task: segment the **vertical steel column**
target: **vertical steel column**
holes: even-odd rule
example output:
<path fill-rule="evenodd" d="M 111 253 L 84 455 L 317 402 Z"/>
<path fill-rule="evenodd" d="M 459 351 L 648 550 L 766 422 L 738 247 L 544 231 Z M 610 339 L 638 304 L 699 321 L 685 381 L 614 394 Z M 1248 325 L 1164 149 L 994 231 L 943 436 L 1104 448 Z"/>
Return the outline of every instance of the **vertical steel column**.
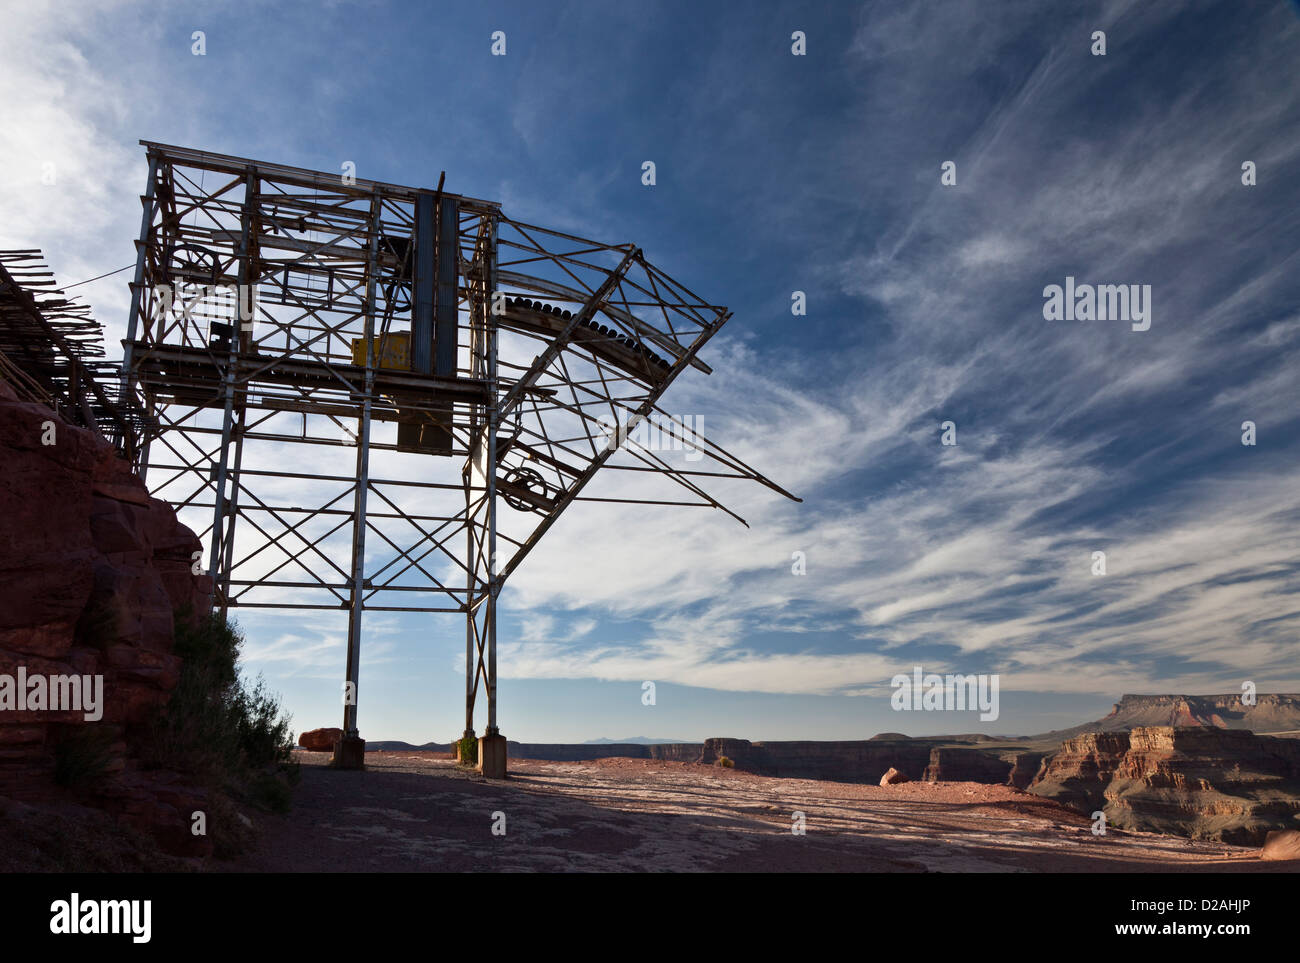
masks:
<path fill-rule="evenodd" d="M 229 523 L 225 530 L 223 563 L 221 567 L 221 580 L 219 586 L 214 584 L 214 591 L 220 596 L 220 618 L 225 621 L 228 612 L 231 572 L 234 562 L 234 530 L 237 519 L 242 452 L 246 418 L 246 399 L 239 406 L 232 434 L 235 448 L 233 464 L 230 474 L 231 482 L 231 489 L 227 512 Z"/>
<path fill-rule="evenodd" d="M 478 592 L 480 560 L 476 548 L 476 518 L 473 462 L 476 444 L 481 444 L 481 431 L 485 424 L 483 408 L 476 404 L 470 409 L 470 452 L 463 476 L 466 502 L 465 514 L 467 546 L 465 567 L 467 576 L 465 599 L 466 629 L 466 643 L 465 738 L 474 738 L 474 706 L 477 687 L 476 633 L 477 608 L 474 603 Z M 490 307 L 490 295 L 486 289 L 488 257 L 485 233 L 477 259 L 477 277 L 468 280 L 470 315 L 469 348 L 470 377 L 482 378 L 485 366 L 486 325 Z"/>
<path fill-rule="evenodd" d="M 229 573 L 223 572 L 221 563 L 226 556 L 225 547 L 229 535 L 225 521 L 234 503 L 227 504 L 226 490 L 231 442 L 235 423 L 235 386 L 239 364 L 240 338 L 232 335 L 229 344 L 224 382 L 224 398 L 222 432 L 215 482 L 214 519 L 211 534 L 209 573 L 215 588 L 224 584 L 228 589 Z M 251 165 L 245 169 L 244 196 L 241 213 L 241 235 L 238 255 L 240 263 L 239 278 L 244 276 L 249 254 L 249 238 L 257 181 L 254 169 Z M 228 601 L 223 590 L 219 604 L 222 615 L 227 611 Z"/>
<path fill-rule="evenodd" d="M 238 256 L 237 286 L 232 324 L 235 329 L 231 340 L 232 348 L 238 343 L 241 355 L 246 347 L 251 349 L 255 317 L 249 319 L 248 338 L 245 338 L 244 322 L 240 314 L 245 303 L 254 311 L 256 302 L 252 295 L 251 288 L 257 275 L 253 262 L 251 234 L 257 206 L 255 197 L 260 189 L 260 179 L 250 169 L 250 175 L 245 186 L 245 199 L 242 219 L 241 244 Z M 230 598 L 229 592 L 234 556 L 234 534 L 238 519 L 241 469 L 247 408 L 247 393 L 241 393 L 236 405 L 237 410 L 231 438 L 234 446 L 233 462 L 228 471 L 231 487 L 227 509 L 228 522 L 225 527 L 223 543 L 224 555 L 218 592 L 220 599 L 220 615 L 223 620 L 227 617 Z"/>
<path fill-rule="evenodd" d="M 382 205 L 378 193 L 372 195 L 364 334 L 366 357 L 364 390 L 357 442 L 357 472 L 354 502 L 351 590 L 346 676 L 349 699 L 345 702 L 344 721 L 344 739 L 357 738 L 357 703 L 359 699 L 359 670 L 360 636 L 364 606 L 363 595 L 365 587 L 364 562 L 371 412 L 377 359 L 374 352 L 374 324 Z"/>
<path fill-rule="evenodd" d="M 488 591 L 486 621 L 488 658 L 486 683 L 488 698 L 488 720 L 485 735 L 498 736 L 497 713 L 496 620 L 496 603 L 499 590 L 496 573 L 496 509 L 497 441 L 501 400 L 499 392 L 497 358 L 497 322 L 489 309 L 487 320 L 487 376 L 489 384 L 490 406 L 488 413 L 488 447 L 485 459 L 486 464 L 488 547 L 487 571 Z M 489 223 L 486 288 L 489 301 L 493 298 L 497 282 L 497 217 L 491 213 Z"/>
<path fill-rule="evenodd" d="M 133 342 L 137 339 L 146 257 L 154 213 L 155 187 L 158 168 L 158 158 L 150 152 L 148 180 L 145 193 L 141 196 L 142 216 L 140 235 L 136 243 L 137 259 L 133 280 L 130 286 L 131 299 L 120 381 L 120 398 L 125 399 L 133 396 L 133 376 L 132 367 L 134 359 Z M 149 441 L 142 427 L 141 448 L 139 452 L 131 452 L 131 458 L 138 459 L 137 474 L 143 482 L 147 477 Z"/>
<path fill-rule="evenodd" d="M 477 564 L 475 560 L 474 531 L 472 504 L 474 495 L 472 471 L 467 470 L 465 477 L 467 545 L 467 558 L 466 562 L 467 580 L 465 608 L 466 614 L 466 688 L 464 737 L 474 738 L 474 703 L 476 666 L 474 641 L 476 612 L 473 603 L 477 581 Z"/>

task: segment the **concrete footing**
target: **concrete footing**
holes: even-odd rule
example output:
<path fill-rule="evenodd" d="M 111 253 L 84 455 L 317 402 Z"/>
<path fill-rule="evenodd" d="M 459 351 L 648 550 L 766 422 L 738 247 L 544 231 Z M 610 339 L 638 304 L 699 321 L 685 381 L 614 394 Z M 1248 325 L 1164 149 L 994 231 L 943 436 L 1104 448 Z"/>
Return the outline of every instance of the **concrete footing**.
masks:
<path fill-rule="evenodd" d="M 506 778 L 507 770 L 507 739 L 498 733 L 480 737 L 478 744 L 478 769 L 486 778 L 501 779 Z"/>
<path fill-rule="evenodd" d="M 364 768 L 365 740 L 359 737 L 343 735 L 335 744 L 333 760 L 331 764 L 332 768 L 358 770 Z"/>

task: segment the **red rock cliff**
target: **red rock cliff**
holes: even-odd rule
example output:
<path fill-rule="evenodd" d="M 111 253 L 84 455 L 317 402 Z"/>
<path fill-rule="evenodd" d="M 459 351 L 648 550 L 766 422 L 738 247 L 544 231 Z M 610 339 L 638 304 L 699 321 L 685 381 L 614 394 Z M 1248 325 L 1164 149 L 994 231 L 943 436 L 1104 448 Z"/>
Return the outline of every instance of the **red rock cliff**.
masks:
<path fill-rule="evenodd" d="M 1109 824 L 1121 828 L 1160 832 L 1246 844 L 1259 844 L 1270 829 L 1295 829 L 1300 808 L 1300 741 L 1257 735 L 1249 731 L 1208 728 L 1138 727 L 1129 732 L 1092 733 L 1065 740 L 1060 751 L 1048 760 L 1028 791 L 1052 798 L 1085 812 L 1104 810 Z"/>
<path fill-rule="evenodd" d="M 209 606 L 210 580 L 191 574 L 192 557 L 202 546 L 166 503 L 150 497 L 144 485 L 98 434 L 66 424 L 44 406 L 18 401 L 10 388 L 0 381 L 0 637 L 0 676 L 16 677 L 21 667 L 28 676 L 103 676 L 102 720 L 86 721 L 84 712 L 0 709 L 0 794 L 35 799 L 55 792 L 52 779 L 58 742 L 86 726 L 100 726 L 112 736 L 109 782 L 100 789 L 101 803 L 158 835 L 182 831 L 180 808 L 189 805 L 171 790 L 158 789 L 159 778 L 136 773 L 130 750 L 131 736 L 156 708 L 165 704 L 178 679 L 179 660 L 173 653 L 175 611 L 205 612 Z"/>

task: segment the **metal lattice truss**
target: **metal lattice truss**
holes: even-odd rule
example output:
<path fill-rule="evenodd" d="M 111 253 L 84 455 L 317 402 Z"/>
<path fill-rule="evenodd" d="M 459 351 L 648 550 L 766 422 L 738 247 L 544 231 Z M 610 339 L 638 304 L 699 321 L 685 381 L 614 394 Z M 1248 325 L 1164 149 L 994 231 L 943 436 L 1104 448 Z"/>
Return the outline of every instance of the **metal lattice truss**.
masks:
<path fill-rule="evenodd" d="M 206 544 L 216 607 L 343 609 L 349 613 L 347 680 L 356 692 L 363 611 L 464 612 L 466 619 L 466 733 L 470 734 L 479 687 L 488 693 L 488 733 L 496 728 L 495 610 L 502 585 L 600 469 L 655 473 L 679 487 L 678 499 L 602 498 L 594 500 L 725 508 L 701 487 L 706 478 L 748 479 L 789 494 L 658 405 L 666 389 L 688 366 L 709 373 L 698 352 L 730 317 L 656 269 L 632 245 L 608 245 L 510 220 L 493 202 L 417 189 L 148 143 L 149 167 L 123 372 L 124 389 L 137 396 L 149 418 L 138 466 L 155 495 L 175 505 Z M 659 433 L 700 454 L 692 470 L 635 441 L 637 425 L 651 421 Z M 356 700 L 345 710 L 345 731 L 356 735 Z"/>

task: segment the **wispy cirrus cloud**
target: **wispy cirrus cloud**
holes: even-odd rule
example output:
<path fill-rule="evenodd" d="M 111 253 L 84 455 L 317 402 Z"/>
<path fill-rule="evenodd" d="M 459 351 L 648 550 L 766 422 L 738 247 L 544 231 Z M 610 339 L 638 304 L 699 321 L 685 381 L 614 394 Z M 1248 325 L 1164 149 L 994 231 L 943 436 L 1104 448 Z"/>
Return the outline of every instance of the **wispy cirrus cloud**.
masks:
<path fill-rule="evenodd" d="M 752 527 L 707 510 L 578 503 L 506 587 L 500 669 L 505 680 L 657 680 L 716 691 L 875 697 L 893 674 L 911 667 L 1002 672 L 1004 691 L 1115 695 L 1123 691 L 1232 689 L 1244 677 L 1272 689 L 1294 688 L 1298 445 L 1300 94 L 1288 84 L 1300 30 L 1286 5 L 1091 3 L 1059 12 L 1028 1 L 998 7 L 956 3 L 885 5 L 808 16 L 809 59 L 790 58 L 785 24 L 707 18 L 683 33 L 668 5 L 643 16 L 574 6 L 551 28 L 521 9 L 507 21 L 512 54 L 492 61 L 481 21 L 438 23 L 437 44 L 392 37 L 380 61 L 366 33 L 386 8 L 333 7 L 319 24 L 275 25 L 262 36 L 222 33 L 223 18 L 200 6 L 150 22 L 141 8 L 99 4 L 74 25 L 44 6 L 5 20 L 0 95 L 11 111 L 0 140 L 0 243 L 47 248 L 61 280 L 85 278 L 131 261 L 144 176 L 140 135 L 296 163 L 356 156 L 386 179 L 429 185 L 443 166 L 459 190 L 502 199 L 514 215 L 615 242 L 631 237 L 687 285 L 740 307 L 707 354 L 717 373 L 677 383 L 664 403 L 806 500 L 797 507 L 758 487 L 711 485 Z M 339 612 L 317 617 L 250 615 L 249 661 L 283 678 L 337 679 L 345 639 Z M 1153 285 L 1155 314 L 1148 333 L 1114 322 L 1044 322 L 1041 289 L 1064 279 Z M 463 669 L 463 636 L 417 619 L 367 620 L 363 659 Z M 116 340 L 125 322 L 126 287 L 121 276 L 83 289 Z M 341 491 L 337 483 L 255 484 L 269 502 L 319 507 Z M 343 23 L 350 70 L 306 86 L 310 57 Z M 661 480 L 610 472 L 592 484 L 589 495 L 673 497 Z M 429 96 L 426 118 L 380 94 L 405 70 L 415 91 L 466 92 L 465 98 Z M 183 57 L 190 28 L 213 29 L 207 62 Z M 164 117 L 149 93 L 165 86 L 191 109 Z M 231 103 L 266 105 L 280 123 L 252 125 Z M 660 162 L 661 183 L 651 192 L 637 181 L 641 160 Z M 809 316 L 788 315 L 790 290 L 809 293 Z M 1087 52 L 1094 28 L 1108 31 L 1106 58 Z M 38 184 L 45 158 L 56 161 L 58 190 Z M 1257 163 L 1258 187 L 1240 184 L 1242 161 Z M 1245 420 L 1259 425 L 1258 446 L 1238 442 Z M 958 446 L 941 446 L 939 424 L 954 421 Z M 956 163 L 957 187 L 939 184 L 943 161 Z M 1106 551 L 1107 575 L 1091 574 L 1092 552 Z M 793 552 L 806 555 L 807 575 L 791 574 Z M 383 539 L 370 539 L 368 558 L 384 559 Z M 434 499 L 401 502 L 434 514 Z"/>

